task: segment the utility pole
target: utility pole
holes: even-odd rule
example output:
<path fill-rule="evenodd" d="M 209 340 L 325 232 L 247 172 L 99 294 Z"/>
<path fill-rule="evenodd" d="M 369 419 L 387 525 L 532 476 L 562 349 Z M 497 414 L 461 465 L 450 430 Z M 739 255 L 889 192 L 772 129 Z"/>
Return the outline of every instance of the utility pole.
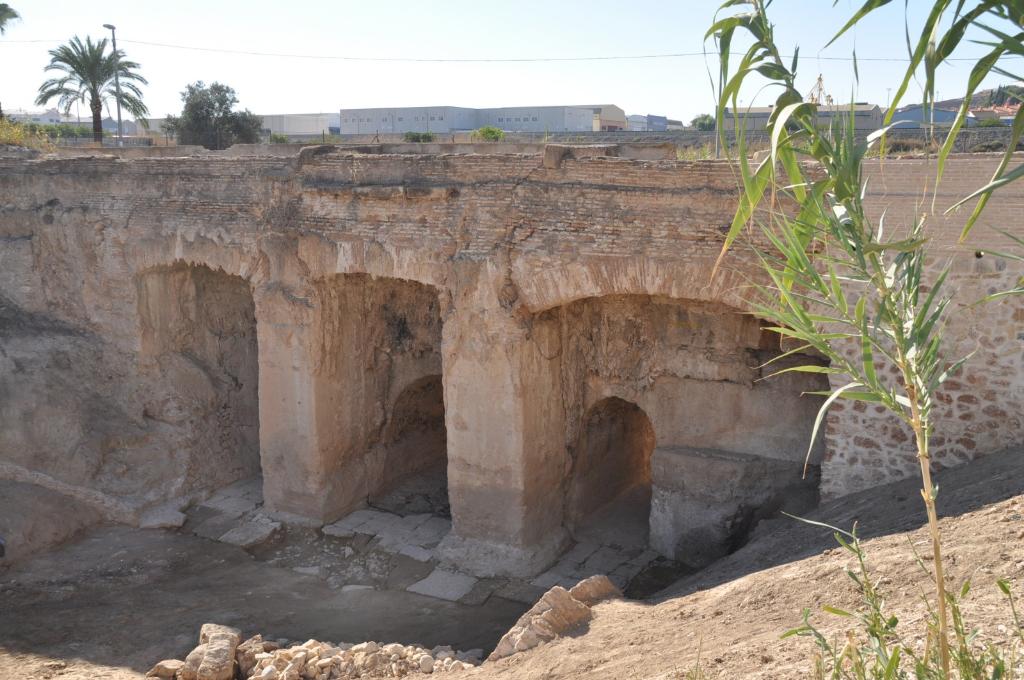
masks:
<path fill-rule="evenodd" d="M 119 71 L 120 69 L 119 56 L 116 45 L 116 30 L 114 25 L 110 24 L 104 24 L 103 27 L 109 29 L 112 35 L 112 46 L 115 62 L 115 86 L 117 102 L 117 120 L 118 146 L 123 148 L 123 131 L 121 111 L 121 92 L 119 82 Z"/>

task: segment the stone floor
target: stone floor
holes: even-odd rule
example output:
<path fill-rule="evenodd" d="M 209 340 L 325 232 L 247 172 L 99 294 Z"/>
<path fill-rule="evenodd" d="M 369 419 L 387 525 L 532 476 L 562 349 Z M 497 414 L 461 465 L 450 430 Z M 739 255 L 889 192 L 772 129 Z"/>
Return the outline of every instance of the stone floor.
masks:
<path fill-rule="evenodd" d="M 646 548 L 647 522 L 644 499 L 626 493 L 576 529 L 576 542 L 554 566 L 531 581 L 501 578 L 478 578 L 441 563 L 434 550 L 451 528 L 451 520 L 447 516 L 447 495 L 437 490 L 438 476 L 429 474 L 407 480 L 372 502 L 377 506 L 358 510 L 336 522 L 318 527 L 263 513 L 260 477 L 242 481 L 220 490 L 205 501 L 186 510 L 183 530 L 201 537 L 243 547 L 258 560 L 324 580 L 329 588 L 346 592 L 366 589 L 407 591 L 465 605 L 482 605 L 492 596 L 531 605 L 553 584 L 569 587 L 594 574 L 606 574 L 624 591 L 635 581 L 645 581 L 645 574 L 664 573 L 673 579 L 678 576 L 673 564 Z M 646 584 L 638 597 L 654 591 Z"/>

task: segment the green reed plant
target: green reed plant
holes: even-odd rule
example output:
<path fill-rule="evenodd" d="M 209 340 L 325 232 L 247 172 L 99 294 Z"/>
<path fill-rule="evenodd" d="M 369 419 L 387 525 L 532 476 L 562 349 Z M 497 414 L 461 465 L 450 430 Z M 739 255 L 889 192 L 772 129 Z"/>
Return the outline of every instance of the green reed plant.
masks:
<path fill-rule="evenodd" d="M 829 406 L 839 398 L 883 405 L 913 430 L 932 545 L 939 648 L 944 677 L 949 673 L 948 618 L 940 532 L 936 509 L 937 487 L 932 483 L 929 444 L 935 391 L 964 361 L 947 362 L 941 351 L 944 317 L 949 301 L 943 290 L 948 268 L 929 281 L 925 277 L 926 239 L 924 219 L 892 229 L 869 218 L 864 207 L 865 187 L 862 162 L 885 132 L 880 131 L 859 142 L 854 130 L 853 113 L 825 128 L 820 125 L 815 104 L 805 102 L 795 86 L 799 52 L 785 62 L 776 46 L 765 0 L 726 1 L 719 12 L 741 6 L 749 10 L 718 18 L 706 35 L 716 41 L 720 57 L 718 119 L 725 123 L 727 106 L 734 116 L 738 170 L 742 191 L 738 208 L 726 238 L 723 255 L 747 224 L 756 224 L 769 247 L 757 251 L 770 283 L 758 286 L 757 314 L 774 324 L 770 329 L 800 345 L 784 357 L 812 348 L 830 360 L 830 366 L 800 365 L 780 370 L 831 374 L 844 383 L 827 394 L 814 425 L 813 441 Z M 780 91 L 767 127 L 771 142 L 768 155 L 754 168 L 748 159 L 744 141 L 745 122 L 736 99 L 751 75 L 761 76 Z M 738 35 L 751 44 L 735 64 L 732 60 L 731 45 Z M 725 124 L 718 125 L 724 148 Z"/>
<path fill-rule="evenodd" d="M 800 520 L 832 530 L 835 539 L 854 560 L 854 567 L 843 569 L 861 595 L 861 606 L 856 613 L 826 605 L 823 609 L 831 615 L 856 622 L 858 628 L 846 632 L 840 639 L 831 639 L 812 623 L 810 609 L 803 610 L 803 624 L 786 632 L 783 637 L 798 636 L 812 638 L 818 650 L 812 675 L 815 680 L 940 680 L 950 677 L 944 668 L 935 642 L 940 636 L 937 617 L 931 608 L 925 624 L 923 649 L 915 646 L 903 636 L 898 617 L 887 612 L 885 595 L 880 585 L 882 579 L 871 573 L 855 526 L 848 532 L 826 524 Z M 963 613 L 963 605 L 971 590 L 971 582 L 967 579 L 958 590 L 947 594 L 947 605 L 950 613 L 953 643 L 950 649 L 950 663 L 959 678 L 974 680 L 1013 680 L 1024 677 L 1024 631 L 1009 584 L 1005 579 L 997 581 L 998 587 L 1008 602 L 1014 631 L 1008 644 L 980 644 L 978 631 L 967 627 Z M 916 562 L 927 576 L 928 571 L 919 556 Z"/>

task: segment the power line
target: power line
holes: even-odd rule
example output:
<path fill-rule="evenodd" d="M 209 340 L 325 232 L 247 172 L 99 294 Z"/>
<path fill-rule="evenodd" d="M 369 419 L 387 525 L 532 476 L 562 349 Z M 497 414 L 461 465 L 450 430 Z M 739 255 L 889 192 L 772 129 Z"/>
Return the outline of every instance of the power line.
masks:
<path fill-rule="evenodd" d="M 549 57 L 493 58 L 444 58 L 414 57 L 382 57 L 339 55 L 325 55 L 266 52 L 195 46 L 136 40 L 121 40 L 124 43 L 171 49 L 262 57 L 363 62 L 408 63 L 530 63 L 641 60 L 683 58 L 714 56 L 714 52 L 690 52 L 594 56 Z M 907 57 L 856 57 L 857 62 L 897 62 L 906 63 L 911 60 Z M 806 58 L 825 61 L 853 62 L 855 57 L 825 56 L 810 56 Z M 4 40 L 0 45 L 14 43 L 61 43 L 56 40 Z M 945 61 L 976 62 L 982 56 L 949 58 Z M 793 55 L 781 55 L 788 60 Z M 1015 54 L 1005 58 L 1018 58 Z"/>

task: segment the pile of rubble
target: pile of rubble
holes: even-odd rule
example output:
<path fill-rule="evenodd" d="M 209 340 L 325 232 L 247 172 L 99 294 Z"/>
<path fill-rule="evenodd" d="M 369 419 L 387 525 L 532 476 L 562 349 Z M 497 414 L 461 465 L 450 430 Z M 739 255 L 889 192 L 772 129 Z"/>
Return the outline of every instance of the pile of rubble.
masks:
<path fill-rule="evenodd" d="M 458 652 L 447 646 L 439 646 L 429 650 L 418 645 L 380 644 L 373 642 L 334 644 L 312 640 L 296 645 L 266 640 L 256 635 L 242 642 L 240 632 L 235 628 L 209 623 L 202 626 L 198 646 L 183 660 L 164 660 L 153 667 L 146 676 L 175 680 L 336 680 L 351 678 L 388 678 L 419 674 L 449 673 L 470 669 L 479 664 L 483 656 L 482 649 Z M 591 620 L 593 606 L 605 600 L 623 596 L 607 576 L 599 575 L 585 579 L 568 590 L 560 586 L 552 587 L 502 638 L 487 660 L 493 661 L 525 651 L 573 631 Z"/>
<path fill-rule="evenodd" d="M 342 644 L 335 646 L 310 640 L 302 645 L 258 654 L 254 658 L 255 664 L 251 672 L 245 676 L 269 680 L 331 680 L 341 678 L 380 677 L 401 677 L 416 673 L 428 674 L 459 671 L 471 668 L 479 662 L 482 651 L 457 653 L 449 647 L 436 647 L 430 650 L 414 645 L 391 644 L 379 645 L 375 642 L 366 642 L 354 645 Z"/>
<path fill-rule="evenodd" d="M 337 680 L 351 678 L 385 678 L 419 674 L 449 673 L 469 669 L 480 663 L 483 651 L 456 652 L 451 647 L 441 646 L 429 650 L 416 645 L 389 644 L 381 645 L 375 642 L 333 644 L 311 640 L 302 644 L 286 647 L 256 635 L 241 643 L 238 629 L 214 624 L 206 624 L 201 628 L 199 644 L 184 660 L 164 660 L 155 665 L 146 676 L 177 680 L 231 680 L 235 678 L 263 680 Z"/>

